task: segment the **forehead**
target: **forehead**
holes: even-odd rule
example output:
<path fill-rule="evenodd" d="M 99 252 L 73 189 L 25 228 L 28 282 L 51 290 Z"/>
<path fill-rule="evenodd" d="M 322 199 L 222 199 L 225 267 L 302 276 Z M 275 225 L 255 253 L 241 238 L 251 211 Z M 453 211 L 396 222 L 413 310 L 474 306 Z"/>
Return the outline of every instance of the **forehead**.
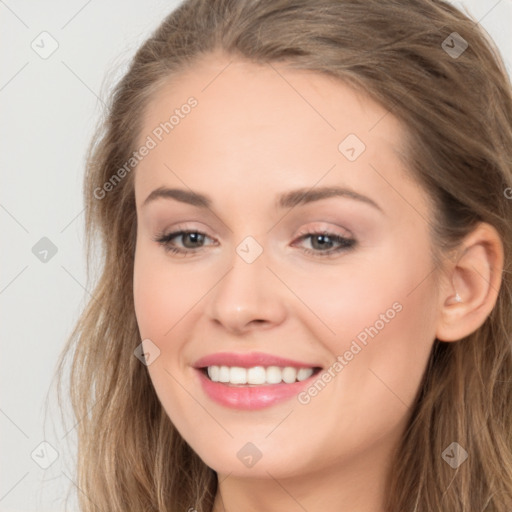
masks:
<path fill-rule="evenodd" d="M 332 77 L 308 71 L 294 69 L 279 63 L 261 65 L 218 55 L 213 55 L 198 62 L 182 73 L 169 79 L 153 96 L 146 109 L 139 141 L 141 145 L 148 136 L 155 140 L 155 146 L 137 166 L 136 179 L 136 193 L 140 196 L 164 181 L 178 184 L 180 175 L 190 188 L 202 190 L 220 185 L 236 185 L 241 192 L 245 183 L 249 190 L 265 192 L 269 186 L 277 188 L 312 186 L 321 179 L 324 186 L 343 183 L 355 188 L 365 182 L 366 192 L 389 194 L 389 185 L 379 174 L 387 175 L 392 171 L 396 176 L 387 176 L 395 181 L 408 175 L 399 158 L 403 140 L 403 130 L 397 119 L 367 95 Z M 196 102 L 193 108 L 183 108 L 191 98 Z"/>
<path fill-rule="evenodd" d="M 143 120 L 146 132 L 166 119 L 192 96 L 196 98 L 200 108 L 194 109 L 194 116 L 199 121 L 221 128 L 230 128 L 238 122 L 246 126 L 264 126 L 269 130 L 274 126 L 280 129 L 288 124 L 288 128 L 295 126 L 294 133 L 301 127 L 312 133 L 324 131 L 326 135 L 342 136 L 345 130 L 352 130 L 368 140 L 386 136 L 386 142 L 398 144 L 400 124 L 387 110 L 361 91 L 334 77 L 306 70 L 295 69 L 283 63 L 257 64 L 216 53 L 201 59 L 181 73 L 172 76 L 161 85 L 153 95 L 147 106 Z M 299 128 L 293 124 L 299 116 L 303 122 Z M 236 116 L 242 109 L 243 115 Z"/>

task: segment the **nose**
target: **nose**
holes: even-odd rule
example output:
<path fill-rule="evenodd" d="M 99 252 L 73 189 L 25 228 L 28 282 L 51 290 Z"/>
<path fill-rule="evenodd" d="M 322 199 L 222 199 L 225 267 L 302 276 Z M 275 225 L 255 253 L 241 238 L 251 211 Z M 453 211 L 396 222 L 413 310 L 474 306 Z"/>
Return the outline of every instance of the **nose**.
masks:
<path fill-rule="evenodd" d="M 231 265 L 217 284 L 208 295 L 207 315 L 217 325 L 232 333 L 243 334 L 254 329 L 266 329 L 277 326 L 283 322 L 286 316 L 286 300 L 285 287 L 267 267 L 267 259 L 264 251 L 256 260 L 249 263 L 235 252 L 231 260 Z"/>

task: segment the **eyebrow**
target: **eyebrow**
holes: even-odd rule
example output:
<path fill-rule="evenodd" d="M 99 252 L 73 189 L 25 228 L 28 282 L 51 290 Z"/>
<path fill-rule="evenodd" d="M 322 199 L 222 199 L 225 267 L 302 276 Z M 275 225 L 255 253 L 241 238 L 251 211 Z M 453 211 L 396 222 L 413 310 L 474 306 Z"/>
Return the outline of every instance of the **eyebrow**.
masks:
<path fill-rule="evenodd" d="M 382 212 L 382 208 L 372 199 L 353 190 L 346 188 L 330 186 L 332 187 L 310 188 L 303 188 L 287 192 L 280 196 L 276 204 L 280 208 L 291 208 L 316 201 L 333 197 L 343 197 L 359 201 L 373 207 Z M 142 208 L 149 203 L 161 198 L 168 199 L 172 199 L 201 208 L 209 209 L 212 204 L 212 200 L 207 196 L 200 193 L 189 190 L 163 187 L 159 187 L 151 192 L 142 204 Z"/>

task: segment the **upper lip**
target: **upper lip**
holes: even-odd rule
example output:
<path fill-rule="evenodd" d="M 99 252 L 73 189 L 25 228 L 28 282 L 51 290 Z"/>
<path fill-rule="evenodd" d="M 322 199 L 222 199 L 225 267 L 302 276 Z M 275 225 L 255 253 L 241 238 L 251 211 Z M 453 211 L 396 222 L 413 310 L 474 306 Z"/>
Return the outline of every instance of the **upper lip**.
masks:
<path fill-rule="evenodd" d="M 205 356 L 196 361 L 193 366 L 196 368 L 202 368 L 210 366 L 224 366 L 248 368 L 259 366 L 274 366 L 285 367 L 308 368 L 315 368 L 319 365 L 289 359 L 265 353 L 258 352 L 244 353 L 235 353 L 221 352 Z"/>

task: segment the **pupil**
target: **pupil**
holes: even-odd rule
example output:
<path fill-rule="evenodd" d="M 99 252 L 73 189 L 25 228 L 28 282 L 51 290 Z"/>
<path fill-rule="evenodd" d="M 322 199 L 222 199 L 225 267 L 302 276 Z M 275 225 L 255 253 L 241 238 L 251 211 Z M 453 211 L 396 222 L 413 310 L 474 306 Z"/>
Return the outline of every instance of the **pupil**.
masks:
<path fill-rule="evenodd" d="M 192 245 L 197 244 L 197 243 L 202 241 L 202 235 L 198 233 L 187 233 L 185 239 L 186 241 L 187 239 L 187 237 L 192 241 Z M 187 245 L 186 243 L 183 245 Z"/>
<path fill-rule="evenodd" d="M 325 235 L 318 235 L 313 238 L 314 242 L 319 242 L 319 247 L 321 248 L 325 248 L 326 245 L 330 244 L 329 237 Z M 313 247 L 315 244 L 316 243 L 313 243 Z"/>

